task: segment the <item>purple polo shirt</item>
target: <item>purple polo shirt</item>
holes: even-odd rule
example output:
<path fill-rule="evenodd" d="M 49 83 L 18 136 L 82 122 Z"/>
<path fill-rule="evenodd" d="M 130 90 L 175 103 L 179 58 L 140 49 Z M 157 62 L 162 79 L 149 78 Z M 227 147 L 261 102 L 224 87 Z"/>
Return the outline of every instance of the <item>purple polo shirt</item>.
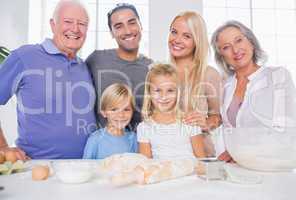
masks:
<path fill-rule="evenodd" d="M 0 67 L 0 105 L 4 105 L 10 98 L 14 94 L 16 94 L 17 100 L 18 137 L 16 141 L 17 146 L 24 150 L 32 159 L 78 158 L 82 157 L 85 144 L 89 133 L 93 132 L 96 128 L 96 122 L 94 110 L 95 93 L 90 74 L 87 67 L 83 61 L 77 57 L 74 59 L 70 60 L 56 48 L 52 40 L 47 39 L 41 44 L 23 46 L 13 51 Z"/>

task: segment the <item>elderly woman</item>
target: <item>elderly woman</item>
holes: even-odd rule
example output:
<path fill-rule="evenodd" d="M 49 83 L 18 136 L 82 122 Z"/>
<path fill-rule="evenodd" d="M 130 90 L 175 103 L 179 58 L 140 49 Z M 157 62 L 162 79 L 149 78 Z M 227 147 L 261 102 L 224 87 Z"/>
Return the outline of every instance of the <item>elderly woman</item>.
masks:
<path fill-rule="evenodd" d="M 213 34 L 211 42 L 215 53 L 215 57 L 216 61 L 228 77 L 224 87 L 224 94 L 223 103 L 221 111 L 223 123 L 224 127 L 259 127 L 280 128 L 292 126 L 296 125 L 295 87 L 290 75 L 287 70 L 281 67 L 271 67 L 261 66 L 260 61 L 265 61 L 265 56 L 256 37 L 251 30 L 239 22 L 235 21 L 229 21 L 217 29 Z M 222 160 L 229 161 L 232 159 L 226 151 L 218 157 Z"/>

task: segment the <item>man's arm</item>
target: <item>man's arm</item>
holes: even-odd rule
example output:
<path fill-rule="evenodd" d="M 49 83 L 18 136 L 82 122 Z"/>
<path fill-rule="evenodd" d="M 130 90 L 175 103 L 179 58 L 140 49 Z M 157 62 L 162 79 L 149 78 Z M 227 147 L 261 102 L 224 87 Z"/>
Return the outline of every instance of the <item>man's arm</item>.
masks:
<path fill-rule="evenodd" d="M 8 146 L 6 140 L 4 136 L 3 130 L 2 129 L 0 125 L 0 149 L 5 148 L 9 147 Z"/>
<path fill-rule="evenodd" d="M 16 81 L 16 77 L 20 77 L 18 76 L 23 72 L 24 68 L 22 61 L 20 60 L 18 55 L 16 52 L 12 52 L 4 61 L 1 65 L 0 70 L 0 78 L 1 82 L 0 87 L 0 105 L 5 105 L 18 88 L 18 84 L 20 84 L 20 81 Z M 5 138 L 3 129 L 2 129 L 0 125 L 0 152 L 4 152 L 11 151 L 15 152 L 17 159 L 24 160 L 28 159 L 24 151 L 18 148 L 14 147 L 9 147 Z"/>

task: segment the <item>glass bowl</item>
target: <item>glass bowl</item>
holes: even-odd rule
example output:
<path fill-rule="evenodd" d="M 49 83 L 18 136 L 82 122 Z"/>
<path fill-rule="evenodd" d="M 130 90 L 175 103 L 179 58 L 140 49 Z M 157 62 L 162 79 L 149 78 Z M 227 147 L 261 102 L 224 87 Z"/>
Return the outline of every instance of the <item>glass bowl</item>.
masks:
<path fill-rule="evenodd" d="M 224 139 L 227 150 L 236 162 L 241 166 L 249 169 L 261 171 L 290 171 L 296 168 L 296 128 L 287 128 L 283 130 L 276 130 L 269 128 L 234 128 L 230 129 L 224 129 Z"/>

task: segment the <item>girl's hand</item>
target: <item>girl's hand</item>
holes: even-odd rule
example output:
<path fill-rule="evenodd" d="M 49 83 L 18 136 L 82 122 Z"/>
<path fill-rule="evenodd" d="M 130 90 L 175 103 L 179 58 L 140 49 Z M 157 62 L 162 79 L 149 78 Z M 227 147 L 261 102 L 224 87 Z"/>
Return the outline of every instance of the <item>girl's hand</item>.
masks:
<path fill-rule="evenodd" d="M 204 138 L 204 137 L 201 133 L 200 135 L 196 135 L 191 137 L 191 142 L 194 155 L 198 158 L 205 158 L 207 156 L 205 151 Z"/>
<path fill-rule="evenodd" d="M 143 155 L 144 155 L 149 158 L 153 158 L 152 154 L 151 145 L 152 144 L 148 143 L 139 142 L 139 153 Z"/>
<path fill-rule="evenodd" d="M 183 119 L 183 122 L 188 125 L 193 126 L 199 126 L 203 129 L 207 129 L 207 117 L 204 115 L 198 112 L 191 112 L 187 114 L 186 114 Z"/>
<path fill-rule="evenodd" d="M 229 151 L 225 151 L 217 157 L 219 158 L 218 159 L 226 162 L 235 163 L 235 162 L 231 156 L 228 152 Z"/>

